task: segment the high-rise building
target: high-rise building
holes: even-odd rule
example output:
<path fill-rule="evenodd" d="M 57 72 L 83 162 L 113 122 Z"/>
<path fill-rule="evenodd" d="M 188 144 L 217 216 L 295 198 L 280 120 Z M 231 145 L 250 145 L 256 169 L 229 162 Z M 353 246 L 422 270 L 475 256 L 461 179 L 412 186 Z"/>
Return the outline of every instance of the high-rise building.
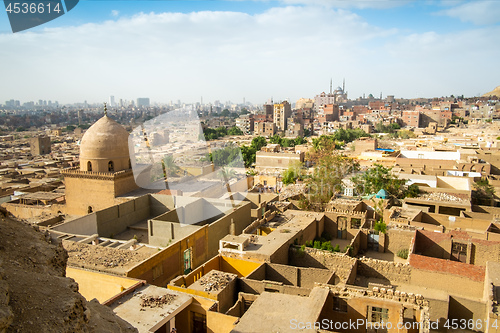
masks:
<path fill-rule="evenodd" d="M 286 101 L 284 101 L 281 103 L 274 104 L 273 111 L 273 121 L 276 125 L 277 129 L 280 131 L 284 131 L 286 130 L 287 122 L 287 118 L 289 118 L 291 114 L 291 105 Z"/>
<path fill-rule="evenodd" d="M 114 107 L 116 106 L 115 103 L 115 97 L 111 95 L 110 97 L 109 95 L 109 105 L 110 107 Z"/>
<path fill-rule="evenodd" d="M 137 98 L 137 106 L 138 108 L 145 107 L 149 107 L 150 105 L 150 99 L 148 98 Z"/>

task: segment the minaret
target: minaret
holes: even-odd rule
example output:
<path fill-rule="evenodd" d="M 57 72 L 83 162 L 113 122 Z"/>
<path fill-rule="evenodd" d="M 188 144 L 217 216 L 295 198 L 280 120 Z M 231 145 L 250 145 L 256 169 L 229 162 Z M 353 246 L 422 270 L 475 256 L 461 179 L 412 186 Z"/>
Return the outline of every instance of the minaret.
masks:
<path fill-rule="evenodd" d="M 343 87 L 342 88 L 344 94 L 345 92 L 345 77 L 343 80 Z"/>
<path fill-rule="evenodd" d="M 330 94 L 332 94 L 332 78 L 330 81 Z"/>

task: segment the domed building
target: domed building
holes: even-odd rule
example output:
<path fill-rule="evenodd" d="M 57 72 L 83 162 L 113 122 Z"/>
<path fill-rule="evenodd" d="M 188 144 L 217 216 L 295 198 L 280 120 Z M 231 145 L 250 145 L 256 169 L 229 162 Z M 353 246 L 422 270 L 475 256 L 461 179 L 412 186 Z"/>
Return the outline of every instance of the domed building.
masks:
<path fill-rule="evenodd" d="M 105 115 L 90 127 L 83 136 L 80 147 L 80 171 L 105 172 L 112 172 L 130 169 L 131 165 L 129 152 L 128 139 L 129 134 L 122 126 L 112 119 Z"/>
<path fill-rule="evenodd" d="M 117 204 L 116 197 L 137 189 L 131 165 L 129 149 L 129 133 L 119 124 L 108 116 L 105 108 L 105 115 L 90 127 L 83 136 L 80 146 L 80 166 L 63 170 L 62 173 L 65 179 L 66 213 L 73 215 L 85 215 Z"/>

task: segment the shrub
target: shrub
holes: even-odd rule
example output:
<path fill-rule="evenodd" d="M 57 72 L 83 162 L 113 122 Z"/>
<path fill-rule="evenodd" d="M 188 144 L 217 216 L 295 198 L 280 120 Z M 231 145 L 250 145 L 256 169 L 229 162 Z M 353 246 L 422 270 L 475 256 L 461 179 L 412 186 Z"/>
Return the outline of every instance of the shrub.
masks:
<path fill-rule="evenodd" d="M 407 249 L 402 249 L 397 252 L 397 256 L 403 259 L 407 259 L 409 254 L 409 250 Z"/>
<path fill-rule="evenodd" d="M 374 226 L 374 230 L 382 233 L 386 233 L 387 229 L 387 227 L 385 223 L 381 221 L 378 221 Z"/>
<path fill-rule="evenodd" d="M 335 252 L 340 252 L 340 247 L 338 243 L 333 250 Z"/>
<path fill-rule="evenodd" d="M 332 252 L 333 250 L 333 248 L 330 242 L 328 241 L 326 241 L 321 244 L 321 249 L 324 250 Z"/>

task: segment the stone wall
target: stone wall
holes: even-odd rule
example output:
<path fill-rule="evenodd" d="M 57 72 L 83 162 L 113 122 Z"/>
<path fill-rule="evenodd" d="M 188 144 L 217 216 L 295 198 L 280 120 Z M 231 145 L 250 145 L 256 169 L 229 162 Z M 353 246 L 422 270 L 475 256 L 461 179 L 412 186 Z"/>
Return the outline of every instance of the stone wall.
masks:
<path fill-rule="evenodd" d="M 389 229 L 386 234 L 385 252 L 390 253 L 396 255 L 399 250 L 406 249 L 410 249 L 410 244 L 412 240 L 415 236 L 415 231 L 393 229 Z"/>
<path fill-rule="evenodd" d="M 389 280 L 391 284 L 410 283 L 411 279 L 412 268 L 407 264 L 397 263 L 380 260 L 373 259 L 369 258 L 362 258 L 358 260 L 357 273 L 365 277 L 369 277 Z"/>
<path fill-rule="evenodd" d="M 306 247 L 303 251 L 296 247 L 290 247 L 289 264 L 294 266 L 303 267 L 319 268 L 328 269 L 335 272 L 335 274 L 339 277 L 341 282 L 345 282 L 349 277 L 353 268 L 356 266 L 356 259 L 343 254 L 335 253 Z"/>

